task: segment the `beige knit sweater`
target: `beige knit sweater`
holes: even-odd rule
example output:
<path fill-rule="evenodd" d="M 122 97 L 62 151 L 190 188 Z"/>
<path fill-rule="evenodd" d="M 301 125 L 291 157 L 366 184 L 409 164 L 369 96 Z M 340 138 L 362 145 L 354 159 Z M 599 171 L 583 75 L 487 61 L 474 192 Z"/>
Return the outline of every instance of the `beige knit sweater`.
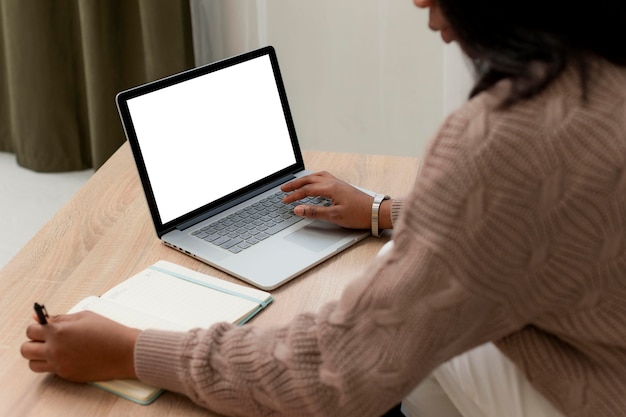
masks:
<path fill-rule="evenodd" d="M 153 331 L 142 332 L 135 347 L 136 371 L 142 380 L 186 395 L 209 409 L 231 416 L 381 416 L 441 363 L 490 340 L 512 359 L 542 393 L 568 416 L 625 416 L 626 407 L 626 71 L 602 62 L 595 62 L 585 103 L 577 73 L 570 68 L 542 94 L 504 111 L 496 107 L 507 82 L 474 98 L 447 119 L 431 144 L 419 176 L 396 224 L 393 250 L 383 258 L 374 260 L 367 272 L 356 279 L 339 300 L 327 304 L 320 314 L 304 314 L 293 318 L 290 326 L 268 330 L 249 325 L 238 327 L 226 324 L 182 334 Z"/>

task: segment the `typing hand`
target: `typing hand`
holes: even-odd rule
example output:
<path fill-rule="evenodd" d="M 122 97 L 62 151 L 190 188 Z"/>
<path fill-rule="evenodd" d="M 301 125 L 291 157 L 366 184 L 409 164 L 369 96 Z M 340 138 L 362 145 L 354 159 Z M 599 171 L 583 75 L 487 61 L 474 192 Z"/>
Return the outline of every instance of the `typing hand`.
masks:
<path fill-rule="evenodd" d="M 321 196 L 332 200 L 333 204 L 326 207 L 300 204 L 294 208 L 294 213 L 299 216 L 307 218 L 325 220 L 347 228 L 360 229 L 369 229 L 371 225 L 371 213 L 373 197 L 351 185 L 339 179 L 327 172 L 318 172 L 294 180 L 281 186 L 282 191 L 290 193 L 282 200 L 287 204 L 304 198 Z"/>

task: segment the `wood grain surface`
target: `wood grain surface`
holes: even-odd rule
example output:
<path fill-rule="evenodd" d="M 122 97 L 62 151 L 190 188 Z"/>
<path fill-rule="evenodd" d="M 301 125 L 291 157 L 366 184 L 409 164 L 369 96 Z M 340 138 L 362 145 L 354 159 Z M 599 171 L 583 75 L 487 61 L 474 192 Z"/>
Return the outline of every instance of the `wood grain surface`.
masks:
<path fill-rule="evenodd" d="M 32 320 L 32 306 L 35 301 L 44 303 L 51 314 L 62 314 L 84 297 L 99 294 L 160 259 L 164 259 L 229 281 L 242 282 L 224 273 L 165 246 L 156 237 L 129 147 L 126 143 L 112 157 L 0 272 L 0 416 L 60 417 L 85 416 L 214 416 L 178 394 L 165 393 L 150 406 L 141 406 L 85 384 L 70 383 L 51 375 L 35 374 L 28 369 L 27 361 L 20 356 L 19 347 L 26 340 L 25 329 Z M 276 326 L 288 322 L 296 313 L 316 311 L 326 302 L 337 298 L 347 283 L 356 278 L 379 249 L 391 236 L 387 231 L 380 239 L 370 237 L 273 291 L 275 302 L 251 322 L 260 326 Z M 394 196 L 401 196 L 408 192 L 417 174 L 418 162 L 416 158 L 309 151 L 304 151 L 304 157 L 308 170 L 326 170 L 351 183 Z"/>

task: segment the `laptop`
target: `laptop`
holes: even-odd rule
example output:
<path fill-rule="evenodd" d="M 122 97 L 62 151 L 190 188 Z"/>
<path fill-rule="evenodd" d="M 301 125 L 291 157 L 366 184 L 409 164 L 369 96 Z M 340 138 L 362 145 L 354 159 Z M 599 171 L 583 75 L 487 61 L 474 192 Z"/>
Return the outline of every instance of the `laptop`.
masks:
<path fill-rule="evenodd" d="M 116 102 L 123 127 L 134 157 L 156 233 L 164 244 L 215 267 L 264 290 L 274 289 L 368 236 L 368 230 L 349 230 L 326 222 L 293 217 L 293 206 L 282 203 L 281 184 L 309 173 L 305 168 L 274 48 L 269 46 L 187 71 L 117 93 Z M 331 204 L 322 198 L 314 198 L 306 204 Z M 276 205 L 269 218 L 261 211 Z"/>

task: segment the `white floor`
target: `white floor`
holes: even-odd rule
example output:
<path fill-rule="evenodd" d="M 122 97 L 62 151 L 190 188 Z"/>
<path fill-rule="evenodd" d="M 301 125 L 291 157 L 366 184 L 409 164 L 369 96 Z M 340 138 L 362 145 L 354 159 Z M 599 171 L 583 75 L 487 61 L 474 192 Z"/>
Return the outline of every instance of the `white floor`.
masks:
<path fill-rule="evenodd" d="M 2 239 L 0 239 L 0 270 L 30 239 L 67 201 L 88 179 L 93 174 L 92 170 L 54 174 L 40 173 L 25 169 L 17 165 L 14 155 L 0 151 L 0 227 Z"/>

